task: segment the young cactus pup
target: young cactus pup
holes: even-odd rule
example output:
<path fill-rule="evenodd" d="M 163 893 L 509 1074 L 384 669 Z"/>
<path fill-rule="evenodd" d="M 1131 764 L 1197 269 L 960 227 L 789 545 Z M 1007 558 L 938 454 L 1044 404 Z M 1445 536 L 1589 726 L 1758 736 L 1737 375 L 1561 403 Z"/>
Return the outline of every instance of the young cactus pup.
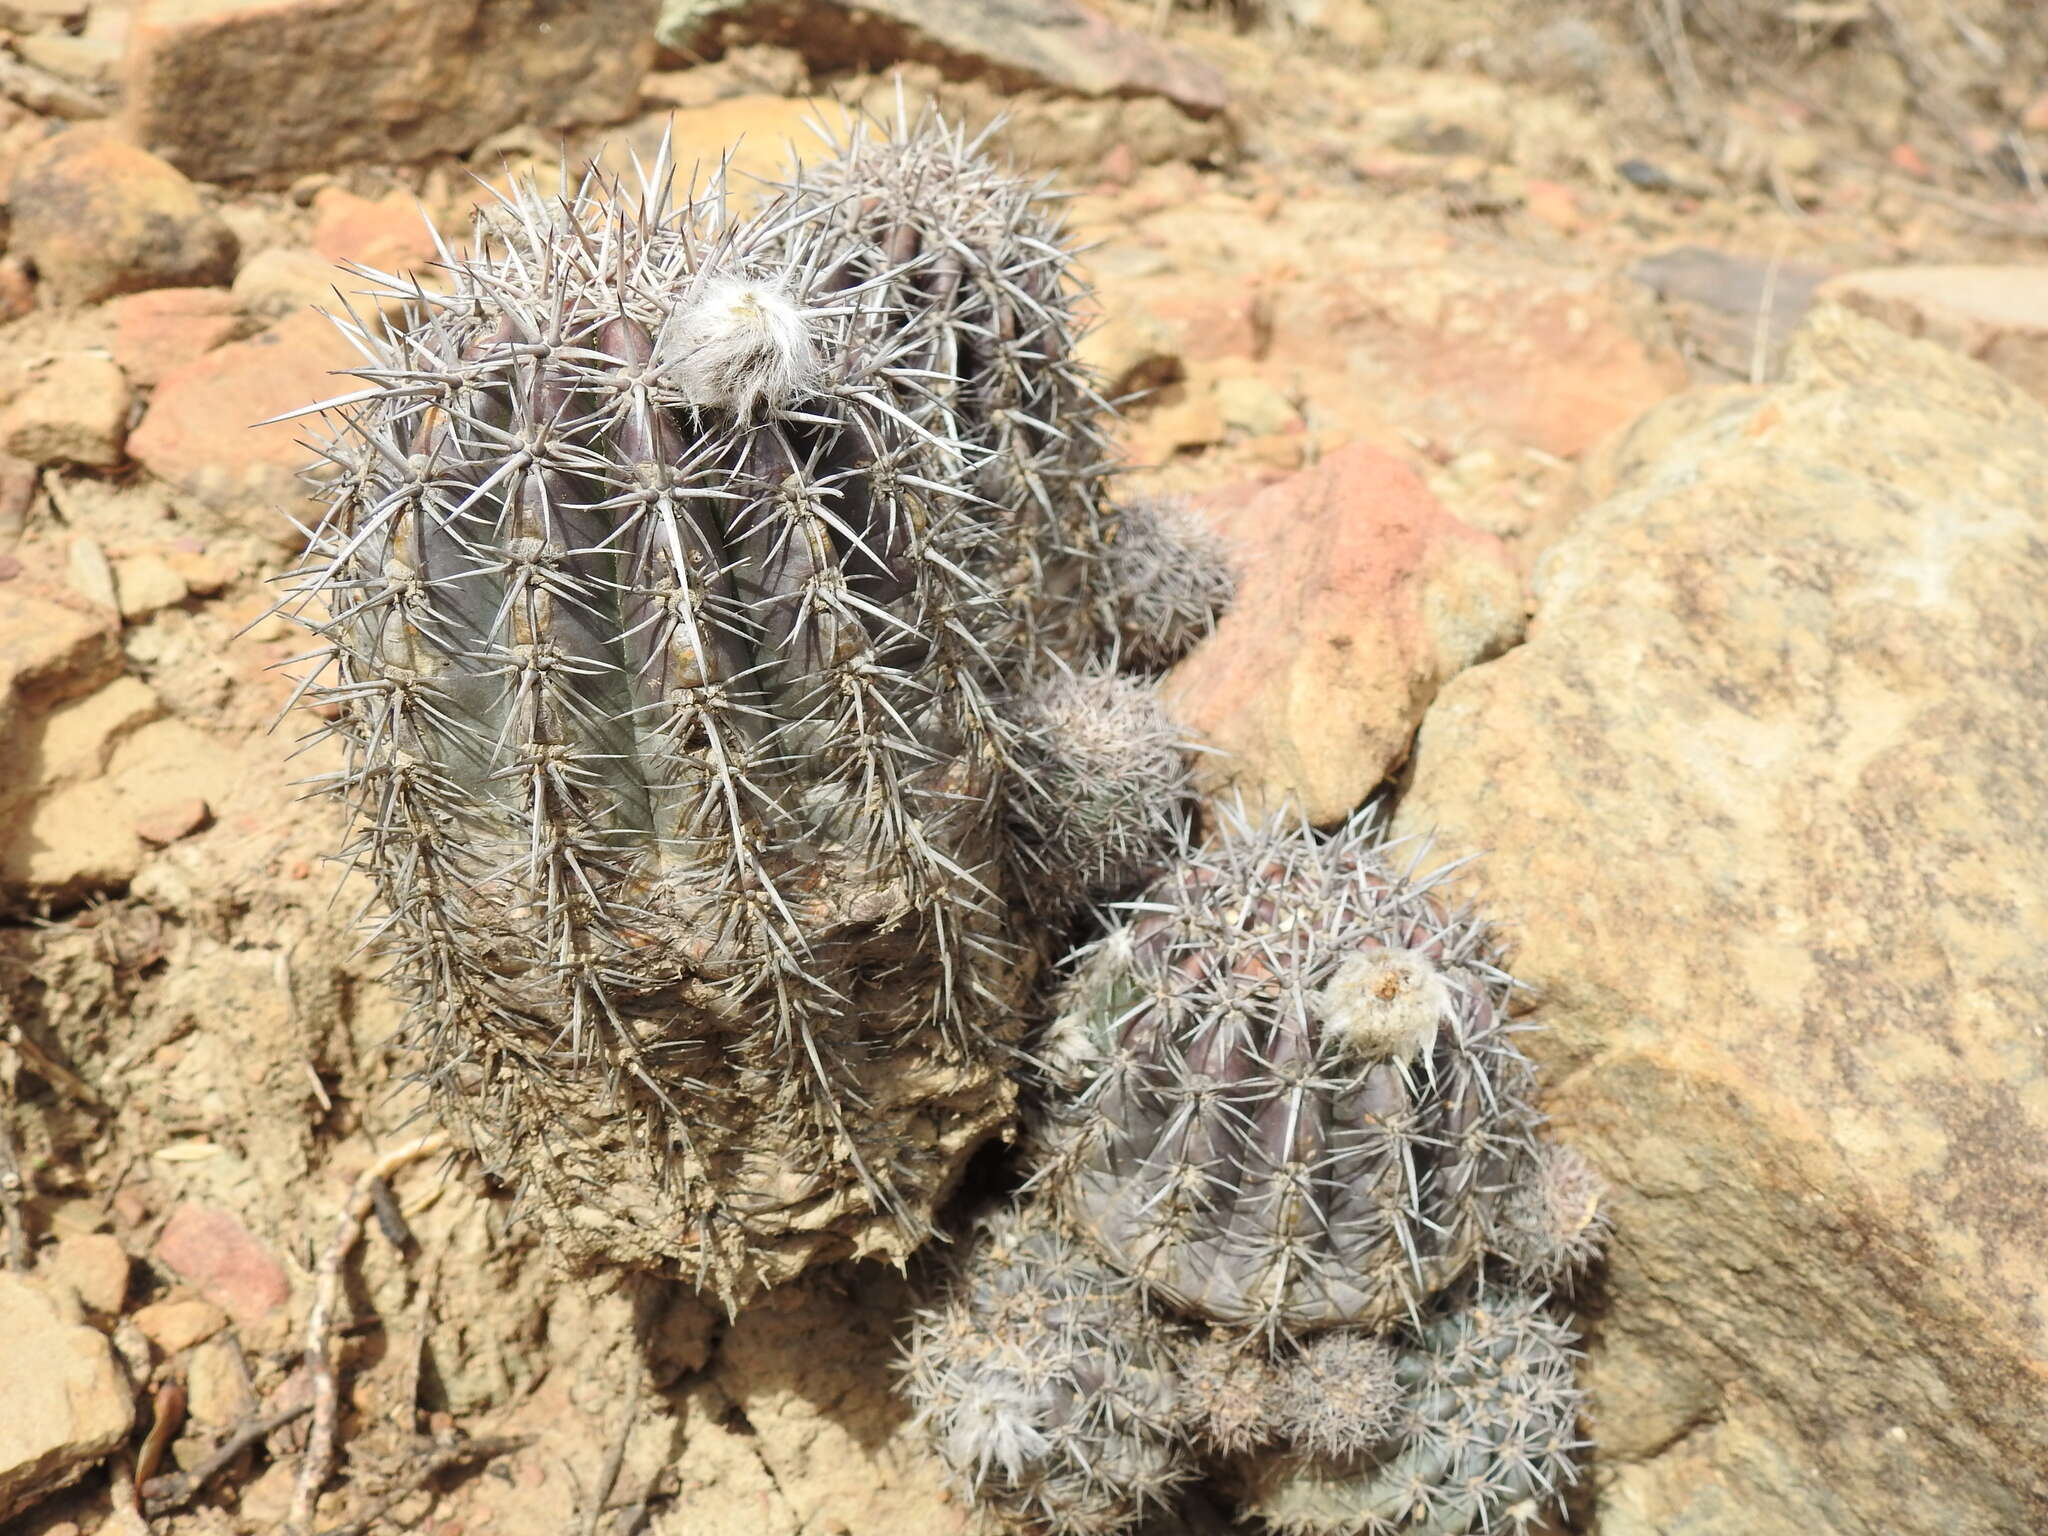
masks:
<path fill-rule="evenodd" d="M 1036 967 L 1039 924 L 1020 923 L 1018 824 L 1042 813 L 1059 749 L 1023 699 L 1063 667 L 1087 669 L 1111 643 L 1090 606 L 1103 531 L 1099 403 L 1067 359 L 1073 283 L 1040 197 L 929 121 L 888 142 L 864 136 L 746 220 L 729 217 L 718 194 L 677 202 L 661 165 L 634 196 L 592 181 L 552 202 L 527 188 L 480 218 L 471 251 L 447 254 L 448 292 L 419 293 L 396 328 L 355 324 L 364 388 L 331 404 L 329 509 L 295 578 L 299 615 L 328 643 L 324 670 L 304 687 L 348 752 L 331 785 L 355 817 L 347 857 L 374 881 L 433 1103 L 574 1256 L 672 1268 L 735 1301 L 818 1260 L 865 1252 L 900 1257 L 926 1236 L 931 1202 L 1011 1110 L 1004 1051 Z M 1095 874 L 1062 867 L 1054 879 L 1085 892 Z"/>

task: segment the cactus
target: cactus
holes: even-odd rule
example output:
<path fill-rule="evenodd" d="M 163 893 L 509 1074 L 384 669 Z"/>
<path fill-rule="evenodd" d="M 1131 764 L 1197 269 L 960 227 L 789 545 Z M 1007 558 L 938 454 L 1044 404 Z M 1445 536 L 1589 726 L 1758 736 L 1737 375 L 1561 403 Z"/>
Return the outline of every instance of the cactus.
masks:
<path fill-rule="evenodd" d="M 1103 583 L 1111 593 L 1123 662 L 1154 672 L 1172 665 L 1209 634 L 1235 592 L 1236 578 L 1226 544 L 1181 497 L 1136 498 L 1121 507 L 1102 558 L 1105 568 Z"/>
<path fill-rule="evenodd" d="M 1575 1479 L 1576 1422 L 1583 1398 L 1573 1379 L 1574 1337 L 1532 1294 L 1481 1291 L 1462 1305 L 1424 1324 L 1414 1346 L 1401 1350 L 1395 1372 L 1405 1393 L 1398 1432 L 1375 1449 L 1345 1455 L 1304 1451 L 1237 1458 L 1231 1469 L 1243 1509 L 1285 1536 L 1441 1536 L 1524 1531 L 1550 1512 L 1562 1487 Z"/>
<path fill-rule="evenodd" d="M 1036 1176 L 1077 1230 L 1161 1303 L 1194 1318 L 1288 1337 L 1335 1326 L 1378 1328 L 1410 1314 L 1469 1269 L 1487 1244 L 1501 1197 L 1533 1149 L 1528 1066 L 1508 1037 L 1508 980 L 1486 927 L 1439 904 L 1429 883 L 1398 871 L 1375 819 L 1364 815 L 1326 842 L 1280 823 L 1256 828 L 1228 814 L 1216 846 L 1188 852 L 1085 957 L 1066 992 L 1047 1052 L 1087 1084 L 1056 1116 L 1050 1161 Z"/>
<path fill-rule="evenodd" d="M 448 292 L 416 291 L 396 328 L 353 322 L 365 388 L 330 404 L 328 509 L 294 582 L 294 612 L 327 642 L 326 670 L 301 685 L 348 749 L 333 786 L 355 818 L 347 856 L 374 879 L 433 1104 L 524 1196 L 569 1254 L 672 1267 L 734 1300 L 825 1256 L 906 1252 L 927 1234 L 930 1202 L 1010 1109 L 1000 1062 L 1041 941 L 1012 922 L 1021 858 L 1010 827 L 1051 821 L 1020 767 L 1053 759 L 1021 696 L 1112 644 L 1097 570 L 1111 521 L 1101 509 L 1099 403 L 1069 360 L 1067 261 L 1035 190 L 981 161 L 959 136 L 929 121 L 891 142 L 862 135 L 745 220 L 728 216 L 718 190 L 678 201 L 659 162 L 634 194 L 590 181 L 551 203 L 525 188 L 479 218 L 472 250 L 446 255 Z M 1079 858 L 1071 840 L 1035 858 Z"/>
<path fill-rule="evenodd" d="M 1164 713 L 1153 685 L 1097 667 L 1078 674 L 1059 673 L 1046 679 L 1022 701 L 1019 751 L 1023 763 L 1012 808 L 1027 866 L 1024 884 L 1055 909 L 1122 889 L 1157 870 L 1183 830 L 1183 807 L 1190 788 L 1180 739 Z"/>
<path fill-rule="evenodd" d="M 1181 1426 L 1195 1446 L 1225 1456 L 1249 1451 L 1274 1439 L 1278 1432 L 1275 1420 L 1276 1401 L 1283 1388 L 1282 1376 L 1259 1343 L 1212 1329 L 1179 1340 L 1175 1358 Z"/>
<path fill-rule="evenodd" d="M 989 1220 L 956 1260 L 948 1290 L 937 1306 L 916 1315 L 903 1364 L 905 1390 L 955 1481 L 987 1508 L 1031 1529 L 1063 1536 L 1101 1536 L 1128 1528 L 1161 1503 L 1190 1470 L 1178 1434 L 1172 1362 L 1162 1327 L 1138 1302 L 1133 1287 L 1044 1222 L 1042 1212 L 1029 1206 L 1004 1210 Z"/>
<path fill-rule="evenodd" d="M 1543 1141 L 1534 1150 L 1534 1159 L 1519 1175 L 1503 1208 L 1492 1246 L 1523 1283 L 1540 1288 L 1567 1290 L 1604 1250 L 1612 1227 L 1605 1203 L 1607 1183 L 1581 1154 L 1569 1147 Z"/>

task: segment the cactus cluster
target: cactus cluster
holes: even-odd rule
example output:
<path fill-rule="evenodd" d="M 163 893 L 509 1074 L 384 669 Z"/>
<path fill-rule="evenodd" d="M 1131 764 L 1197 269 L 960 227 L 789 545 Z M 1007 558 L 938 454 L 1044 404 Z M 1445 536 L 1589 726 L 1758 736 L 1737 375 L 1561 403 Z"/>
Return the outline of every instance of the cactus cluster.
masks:
<path fill-rule="evenodd" d="M 1184 774 L 1155 706 L 1112 672 L 1123 621 L 1099 399 L 1073 360 L 1075 279 L 1045 197 L 929 118 L 887 134 L 862 129 L 742 218 L 718 188 L 679 198 L 664 156 L 630 188 L 588 180 L 549 199 L 525 187 L 480 215 L 468 249 L 443 249 L 444 284 L 386 288 L 407 307 L 395 324 L 350 319 L 363 388 L 328 403 L 327 510 L 293 583 L 292 607 L 325 643 L 303 691 L 347 749 L 333 786 L 355 817 L 347 858 L 373 879 L 434 1106 L 509 1181 L 570 1254 L 668 1266 L 735 1299 L 822 1256 L 906 1252 L 926 1235 L 931 1202 L 1011 1109 L 1004 1064 L 1047 925 L 1016 914 L 1109 891 L 1164 852 Z"/>
<path fill-rule="evenodd" d="M 1042 1064 L 1030 1203 L 1019 1216 L 1075 1267 L 1115 1275 L 1140 1302 L 1122 1326 L 1152 1336 L 1173 1365 L 1171 1424 L 1183 1479 L 1206 1474 L 1245 1511 L 1286 1536 L 1444 1536 L 1524 1530 L 1548 1513 L 1573 1475 L 1580 1396 L 1572 1378 L 1573 1339 L 1549 1301 L 1596 1257 L 1607 1231 L 1599 1178 L 1582 1158 L 1539 1137 L 1531 1066 L 1512 1041 L 1509 978 L 1491 929 L 1402 859 L 1369 813 L 1326 838 L 1284 821 L 1255 826 L 1223 810 L 1211 844 L 1191 846 L 1094 943 L 1080 951 L 1036 1057 Z M 1137 1524 L 1158 1486 L 1122 1500 L 1120 1527 L 1104 1526 L 1099 1502 L 1072 1527 L 1055 1507 L 1038 1512 L 1041 1527 L 1089 1533 Z M 914 1332 L 913 1397 L 941 1373 L 950 1348 L 925 1317 Z M 976 1249 L 952 1284 L 969 1288 L 990 1283 Z"/>

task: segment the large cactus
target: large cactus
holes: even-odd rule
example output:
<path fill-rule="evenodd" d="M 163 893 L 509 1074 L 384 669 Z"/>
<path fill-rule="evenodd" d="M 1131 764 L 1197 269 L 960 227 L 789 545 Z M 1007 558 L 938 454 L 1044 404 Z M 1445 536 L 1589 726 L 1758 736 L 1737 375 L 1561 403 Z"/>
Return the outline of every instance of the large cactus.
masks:
<path fill-rule="evenodd" d="M 659 163 L 633 195 L 592 181 L 551 201 L 524 190 L 480 218 L 471 250 L 447 255 L 448 291 L 420 293 L 395 329 L 355 323 L 365 388 L 332 404 L 330 507 L 295 582 L 303 618 L 331 644 L 328 670 L 307 685 L 349 750 L 335 786 L 356 819 L 349 855 L 376 883 L 435 1107 L 523 1192 L 570 1253 L 674 1266 L 734 1299 L 823 1255 L 904 1252 L 924 1237 L 931 1201 L 1010 1108 L 1000 1055 L 1035 967 L 1036 926 L 1012 923 L 1021 872 L 1049 857 L 1014 836 L 1039 808 L 1020 772 L 1057 752 L 1024 699 L 1066 665 L 1088 667 L 1116 630 L 1092 574 L 1115 519 L 1102 503 L 1099 404 L 1071 363 L 1067 259 L 1035 193 L 931 121 L 892 141 L 863 136 L 745 220 L 728 217 L 718 192 L 677 202 Z"/>
<path fill-rule="evenodd" d="M 1506 978 L 1484 926 L 1443 908 L 1427 885 L 1399 871 L 1369 817 L 1325 842 L 1283 825 L 1253 827 L 1227 816 L 1223 837 L 1174 866 L 1080 964 L 1046 1053 L 1085 1084 L 1051 1136 L 1057 1150 L 1041 1178 L 1079 1231 L 1169 1307 L 1216 1323 L 1293 1334 L 1337 1325 L 1380 1327 L 1408 1314 L 1471 1266 L 1485 1246 L 1511 1178 L 1533 1155 L 1528 1065 L 1509 1039 Z"/>

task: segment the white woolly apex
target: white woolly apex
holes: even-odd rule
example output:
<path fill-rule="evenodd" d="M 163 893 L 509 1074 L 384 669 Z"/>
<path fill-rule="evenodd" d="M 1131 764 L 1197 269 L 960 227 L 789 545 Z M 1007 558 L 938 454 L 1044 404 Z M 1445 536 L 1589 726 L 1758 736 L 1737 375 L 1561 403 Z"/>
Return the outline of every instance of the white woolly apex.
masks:
<path fill-rule="evenodd" d="M 950 1465 L 970 1475 L 976 1484 L 986 1482 L 992 1469 L 1000 1472 L 1005 1480 L 1015 1484 L 1032 1464 L 1045 1456 L 1051 1445 L 1037 1424 L 1047 1417 L 1049 1406 L 1042 1393 L 1033 1393 L 1022 1384 L 991 1373 L 967 1382 L 946 1424 L 943 1452 Z"/>
<path fill-rule="evenodd" d="M 727 277 L 710 279 L 671 320 L 657 346 L 656 361 L 666 378 L 689 403 L 700 408 L 725 408 L 745 418 L 761 408 L 782 409 L 813 386 L 820 366 L 807 314 L 783 288 L 767 280 Z"/>
<path fill-rule="evenodd" d="M 1318 1000 L 1326 1037 L 1344 1055 L 1363 1060 L 1411 1061 L 1432 1043 L 1441 1021 L 1452 1014 L 1454 1004 L 1449 984 L 1436 962 L 1420 952 L 1408 949 L 1376 948 L 1362 950 L 1345 959 L 1322 989 Z"/>

